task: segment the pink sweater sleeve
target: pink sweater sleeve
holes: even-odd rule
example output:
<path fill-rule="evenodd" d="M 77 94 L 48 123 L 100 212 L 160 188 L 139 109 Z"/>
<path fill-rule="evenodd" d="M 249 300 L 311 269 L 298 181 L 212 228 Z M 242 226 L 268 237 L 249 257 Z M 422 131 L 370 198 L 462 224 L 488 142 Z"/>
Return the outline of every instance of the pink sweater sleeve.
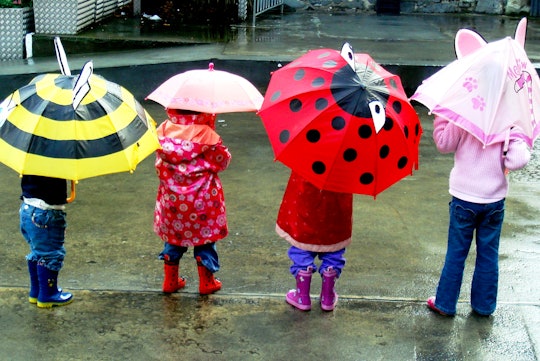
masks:
<path fill-rule="evenodd" d="M 504 160 L 504 164 L 507 169 L 511 171 L 519 170 L 526 166 L 529 161 L 531 157 L 531 153 L 529 149 L 527 144 L 522 140 L 518 138 L 513 137 L 511 132 L 508 148 Z M 513 130 L 516 132 L 519 130 Z"/>
<path fill-rule="evenodd" d="M 472 135 L 447 120 L 436 117 L 434 125 L 433 138 L 440 153 L 454 153 L 454 165 L 450 173 L 449 184 L 449 193 L 461 199 L 476 203 L 490 203 L 505 198 L 508 190 L 508 181 L 505 175 L 505 169 L 516 170 L 525 166 L 530 158 L 530 152 L 526 144 L 516 137 L 510 136 L 506 154 L 504 154 L 504 143 L 499 143 L 485 146 Z"/>
<path fill-rule="evenodd" d="M 437 149 L 442 153 L 451 153 L 456 151 L 460 140 L 461 134 L 463 130 L 452 123 L 445 119 L 440 117 L 436 117 L 434 123 L 434 127 L 433 138 L 435 142 Z"/>

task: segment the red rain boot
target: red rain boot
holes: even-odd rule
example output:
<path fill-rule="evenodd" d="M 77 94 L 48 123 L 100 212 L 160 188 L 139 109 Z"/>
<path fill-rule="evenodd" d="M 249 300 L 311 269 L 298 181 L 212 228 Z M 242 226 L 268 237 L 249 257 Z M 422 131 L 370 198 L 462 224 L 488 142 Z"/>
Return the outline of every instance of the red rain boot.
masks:
<path fill-rule="evenodd" d="M 320 298 L 320 305 L 322 310 L 327 311 L 332 311 L 337 303 L 338 299 L 338 296 L 334 288 L 337 278 L 337 271 L 330 267 L 324 271 L 322 275 L 322 284 Z"/>
<path fill-rule="evenodd" d="M 286 296 L 286 302 L 295 307 L 301 310 L 306 311 L 311 310 L 310 288 L 312 276 L 312 268 L 309 266 L 307 270 L 301 270 L 297 272 L 296 279 L 296 288 L 289 291 Z"/>
<path fill-rule="evenodd" d="M 198 271 L 199 277 L 199 293 L 202 295 L 206 295 L 211 294 L 220 290 L 222 286 L 222 284 L 219 280 L 215 279 L 213 273 L 204 266 L 201 261 L 201 257 L 196 257 Z"/>
<path fill-rule="evenodd" d="M 179 264 L 175 263 L 165 260 L 164 263 L 164 279 L 162 289 L 164 293 L 173 293 L 185 287 L 186 283 L 184 278 L 179 277 Z"/>

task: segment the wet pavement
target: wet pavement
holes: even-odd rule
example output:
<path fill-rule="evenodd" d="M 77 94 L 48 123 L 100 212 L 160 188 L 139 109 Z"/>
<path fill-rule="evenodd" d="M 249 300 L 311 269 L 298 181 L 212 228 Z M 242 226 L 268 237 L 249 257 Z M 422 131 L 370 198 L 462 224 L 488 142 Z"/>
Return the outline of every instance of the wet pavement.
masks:
<path fill-rule="evenodd" d="M 453 157 L 437 153 L 431 137 L 432 123 L 425 108 L 417 106 L 425 133 L 420 144 L 420 169 L 377 197 L 355 196 L 353 241 L 346 254 L 348 262 L 336 287 L 341 298 L 335 312 L 325 313 L 316 306 L 321 282 L 314 276 L 312 292 L 315 307 L 309 312 L 301 312 L 285 304 L 284 295 L 295 283 L 288 272 L 287 243 L 274 234 L 275 217 L 290 172 L 275 161 L 262 124 L 254 113 L 219 114 L 218 130 L 234 156 L 230 168 L 221 174 L 227 203 L 230 235 L 218 243 L 222 268 L 218 274 L 225 287 L 212 296 L 199 296 L 195 263 L 188 252 L 180 267 L 188 282 L 184 291 L 168 296 L 161 294 L 162 263 L 156 259 L 162 245 L 152 231 L 152 215 L 157 185 L 152 156 L 144 160 L 133 174 L 115 174 L 80 181 L 76 201 L 68 207 L 67 258 L 60 276 L 60 286 L 74 293 L 75 300 L 71 305 L 45 311 L 27 303 L 26 246 L 18 230 L 19 178 L 12 170 L 0 165 L 0 225 L 0 358 L 8 360 L 57 359 L 92 360 L 299 360 L 317 359 L 350 360 L 538 360 L 540 356 L 540 290 L 538 286 L 540 193 L 537 154 L 526 169 L 512 174 L 500 252 L 500 286 L 498 308 L 492 317 L 479 317 L 472 313 L 468 302 L 474 258 L 474 248 L 467 265 L 457 317 L 444 318 L 427 310 L 424 300 L 434 292 L 444 259 L 447 227 L 448 177 Z M 358 51 L 367 50 L 376 60 L 401 73 L 412 90 L 419 76 L 453 60 L 453 35 L 458 28 L 474 25 L 489 41 L 512 34 L 519 19 L 487 16 L 385 16 L 299 12 L 259 19 L 257 28 L 241 27 L 230 40 L 192 39 L 192 45 L 177 37 L 178 46 L 156 47 L 163 37 L 153 37 L 138 50 L 121 50 L 80 54 L 66 47 L 71 67 L 75 70 L 92 57 L 96 72 L 129 88 L 159 123 L 166 116 L 160 106 L 142 99 L 170 75 L 214 61 L 217 69 L 233 71 L 253 81 L 263 92 L 271 71 L 313 47 L 339 48 L 345 36 Z M 1 97 L 30 80 L 35 73 L 57 70 L 56 59 L 47 55 L 27 61 L 0 62 Z M 137 28 L 114 24 L 101 26 L 80 36 L 118 37 L 132 31 L 133 42 L 138 41 Z M 530 20 L 526 47 L 532 60 L 540 59 L 540 21 Z"/>

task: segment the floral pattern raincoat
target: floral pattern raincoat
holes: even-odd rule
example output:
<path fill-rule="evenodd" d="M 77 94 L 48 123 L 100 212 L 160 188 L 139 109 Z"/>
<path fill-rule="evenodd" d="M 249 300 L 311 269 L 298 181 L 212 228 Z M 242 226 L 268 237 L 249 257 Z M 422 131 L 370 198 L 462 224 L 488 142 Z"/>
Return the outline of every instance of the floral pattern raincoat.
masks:
<path fill-rule="evenodd" d="M 159 180 L 159 184 L 154 214 L 154 231 L 164 241 L 174 245 L 187 247 L 194 246 L 215 242 L 227 236 L 228 232 L 224 195 L 221 182 L 217 173 L 224 170 L 228 167 L 231 156 L 218 134 L 207 125 L 201 124 L 195 124 L 187 125 L 167 120 L 158 127 L 158 134 L 162 149 L 158 150 L 155 165 Z"/>

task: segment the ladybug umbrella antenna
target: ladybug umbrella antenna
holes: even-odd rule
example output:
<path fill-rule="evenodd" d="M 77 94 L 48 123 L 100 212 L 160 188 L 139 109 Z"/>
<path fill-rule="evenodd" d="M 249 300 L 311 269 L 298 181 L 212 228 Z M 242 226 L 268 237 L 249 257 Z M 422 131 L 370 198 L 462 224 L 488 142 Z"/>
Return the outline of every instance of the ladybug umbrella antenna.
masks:
<path fill-rule="evenodd" d="M 355 62 L 354 53 L 352 46 L 348 43 L 344 43 L 341 50 L 341 56 L 344 58 L 354 71 L 356 71 L 356 66 Z"/>

